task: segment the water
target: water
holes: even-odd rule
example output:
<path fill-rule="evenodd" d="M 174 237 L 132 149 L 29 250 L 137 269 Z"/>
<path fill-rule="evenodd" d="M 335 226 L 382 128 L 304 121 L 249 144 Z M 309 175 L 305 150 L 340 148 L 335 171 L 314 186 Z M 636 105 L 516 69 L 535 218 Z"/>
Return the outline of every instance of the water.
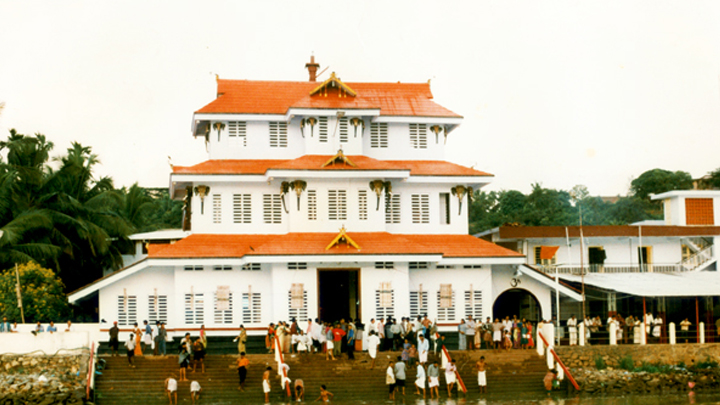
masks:
<path fill-rule="evenodd" d="M 538 405 L 655 405 L 659 404 L 670 405 L 720 404 L 720 392 L 715 393 L 691 394 L 685 393 L 659 394 L 639 394 L 616 396 L 593 395 L 586 394 L 569 397 L 554 394 L 550 397 L 527 397 L 523 394 L 513 397 L 485 395 L 483 399 L 477 394 L 469 394 L 467 398 L 453 399 L 441 398 L 440 400 L 420 399 L 413 395 L 409 395 L 405 397 L 398 395 L 396 400 L 386 400 L 382 401 L 372 400 L 368 401 L 360 400 L 342 400 L 341 398 L 331 401 L 332 404 L 355 405 L 383 404 L 390 405 L 394 404 L 403 405 Z M 272 402 L 272 405 L 294 405 L 298 402 Z M 314 401 L 315 397 L 311 398 L 306 394 L 306 402 Z"/>

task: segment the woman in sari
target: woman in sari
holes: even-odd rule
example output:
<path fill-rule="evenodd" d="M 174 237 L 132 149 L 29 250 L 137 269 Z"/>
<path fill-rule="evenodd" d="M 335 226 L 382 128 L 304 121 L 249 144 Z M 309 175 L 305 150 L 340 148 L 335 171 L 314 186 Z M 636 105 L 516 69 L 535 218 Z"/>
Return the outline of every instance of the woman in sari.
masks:
<path fill-rule="evenodd" d="M 532 349 L 533 348 L 535 347 L 533 335 L 533 332 L 534 328 L 531 322 L 527 322 L 528 340 L 528 348 Z"/>
<path fill-rule="evenodd" d="M 525 318 L 523 318 L 521 323 L 519 325 L 521 336 L 520 340 L 521 342 L 521 349 L 527 349 L 528 343 L 529 342 L 528 337 L 528 333 L 527 322 Z"/>
<path fill-rule="evenodd" d="M 244 325 L 240 325 L 240 330 L 239 335 L 233 340 L 238 342 L 238 352 L 239 354 L 245 352 L 246 352 L 246 348 L 247 334 Z"/>
<path fill-rule="evenodd" d="M 270 323 L 268 327 L 268 328 L 265 341 L 266 345 L 266 349 L 268 350 L 268 353 L 274 353 L 274 347 L 275 331 L 275 327 L 274 323 Z"/>
<path fill-rule="evenodd" d="M 477 323 L 476 321 L 475 327 L 475 331 L 474 340 L 473 344 L 475 349 L 480 349 L 481 347 L 482 338 L 483 332 L 483 324 L 479 318 Z"/>
<path fill-rule="evenodd" d="M 135 336 L 135 344 L 134 355 L 137 356 L 141 356 L 143 355 L 141 345 L 143 330 L 139 328 L 138 324 L 134 322 L 134 328 L 133 332 Z"/>
<path fill-rule="evenodd" d="M 521 332 L 522 322 L 518 320 L 513 323 L 512 336 L 513 346 L 511 346 L 515 349 L 519 349 L 520 348 L 521 340 Z"/>

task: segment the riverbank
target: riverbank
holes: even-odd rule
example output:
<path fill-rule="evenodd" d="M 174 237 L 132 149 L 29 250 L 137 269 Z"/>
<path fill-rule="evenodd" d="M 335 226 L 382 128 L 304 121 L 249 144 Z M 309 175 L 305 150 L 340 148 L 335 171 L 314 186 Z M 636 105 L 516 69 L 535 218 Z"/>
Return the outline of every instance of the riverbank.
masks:
<path fill-rule="evenodd" d="M 15 355 L 7 354 L 0 356 L 0 403 L 5 404 L 10 403 L 35 404 L 39 405 L 62 404 L 72 405 L 82 404 L 86 394 L 87 367 L 89 355 L 87 350 L 72 353 L 49 355 L 35 354 Z"/>
<path fill-rule="evenodd" d="M 641 393 L 694 392 L 720 392 L 720 344 L 684 344 L 680 345 L 638 345 L 567 347 L 562 347 L 555 349 L 579 384 L 583 393 L 605 393 L 618 394 Z"/>

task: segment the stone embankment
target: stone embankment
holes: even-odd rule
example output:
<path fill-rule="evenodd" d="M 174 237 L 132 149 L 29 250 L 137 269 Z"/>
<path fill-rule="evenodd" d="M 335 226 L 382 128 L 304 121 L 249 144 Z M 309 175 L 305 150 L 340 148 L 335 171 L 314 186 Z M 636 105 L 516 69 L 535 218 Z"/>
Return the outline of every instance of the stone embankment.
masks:
<path fill-rule="evenodd" d="M 638 345 L 567 347 L 558 347 L 557 351 L 560 357 L 571 372 L 584 392 L 595 393 L 650 393 L 715 390 L 720 389 L 720 369 L 718 365 L 720 358 L 720 344 L 687 344 L 683 345 Z"/>
<path fill-rule="evenodd" d="M 40 405 L 61 404 L 83 404 L 86 392 L 86 386 L 88 354 L 59 355 L 11 355 L 7 354 L 0 356 L 0 404 L 36 404 Z"/>

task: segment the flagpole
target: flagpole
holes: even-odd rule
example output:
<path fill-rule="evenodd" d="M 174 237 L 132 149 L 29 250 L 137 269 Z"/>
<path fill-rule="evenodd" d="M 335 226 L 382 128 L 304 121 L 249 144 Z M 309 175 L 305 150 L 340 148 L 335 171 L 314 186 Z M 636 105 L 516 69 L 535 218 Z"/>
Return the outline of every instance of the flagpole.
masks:
<path fill-rule="evenodd" d="M 16 282 L 17 282 L 16 286 L 16 290 L 18 303 L 18 307 L 20 308 L 21 316 L 21 320 L 23 324 L 25 323 L 24 312 L 22 302 L 21 291 L 19 275 L 18 266 L 16 262 L 15 264 Z"/>

